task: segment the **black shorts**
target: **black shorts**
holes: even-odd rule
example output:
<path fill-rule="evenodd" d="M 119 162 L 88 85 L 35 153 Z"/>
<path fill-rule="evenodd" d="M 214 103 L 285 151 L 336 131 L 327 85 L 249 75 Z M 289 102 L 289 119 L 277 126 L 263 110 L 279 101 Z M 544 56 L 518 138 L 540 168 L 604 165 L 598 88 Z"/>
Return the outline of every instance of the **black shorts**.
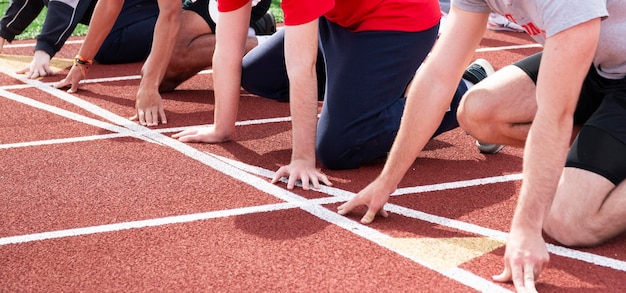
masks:
<path fill-rule="evenodd" d="M 209 10 L 209 0 L 185 0 L 183 4 L 183 10 L 190 10 L 195 12 L 203 18 L 207 23 L 211 29 L 213 34 L 215 33 L 216 23 L 211 17 Z M 250 24 L 251 24 L 262 18 L 267 12 L 271 4 L 271 0 L 262 0 L 258 3 L 252 8 Z"/>
<path fill-rule="evenodd" d="M 582 127 L 581 131 L 573 144 L 567 159 L 566 166 L 584 169 L 599 174 L 617 185 L 626 178 L 626 78 L 618 80 L 607 79 L 599 75 L 595 67 L 591 66 L 582 86 L 574 117 L 574 124 Z M 537 53 L 513 64 L 523 70 L 536 83 L 542 53 Z"/>

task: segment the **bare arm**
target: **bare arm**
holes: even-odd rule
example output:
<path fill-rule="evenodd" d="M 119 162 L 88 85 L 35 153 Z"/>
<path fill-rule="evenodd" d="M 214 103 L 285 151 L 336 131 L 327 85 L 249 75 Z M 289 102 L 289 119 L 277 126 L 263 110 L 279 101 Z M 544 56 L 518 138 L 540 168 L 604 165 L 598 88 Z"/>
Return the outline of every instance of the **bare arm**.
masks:
<path fill-rule="evenodd" d="M 235 11 L 224 13 L 220 13 L 220 25 L 216 27 L 216 48 L 213 58 L 214 78 L 216 102 L 214 116 L 214 121 L 216 132 L 223 140 L 227 140 L 234 131 L 238 109 L 238 105 L 241 93 L 241 79 L 242 61 L 245 51 L 245 45 L 251 8 L 251 4 L 247 4 Z"/>
<path fill-rule="evenodd" d="M 173 136 L 184 142 L 200 142 L 213 143 L 225 141 L 234 133 L 241 91 L 241 79 L 242 59 L 244 55 L 250 16 L 251 5 L 249 3 L 238 9 L 228 12 L 219 12 L 220 25 L 216 27 L 216 46 L 213 58 L 213 73 L 215 97 L 214 126 L 202 129 L 192 129 L 186 130 Z"/>
<path fill-rule="evenodd" d="M 573 117 L 582 83 L 588 71 L 595 52 L 600 30 L 600 19 L 594 19 L 561 32 L 547 39 L 544 49 L 537 85 L 537 96 L 538 110 L 527 138 L 523 161 L 524 177 L 519 199 L 513 219 L 505 256 L 505 267 L 503 273 L 495 278 L 500 281 L 507 281 L 512 279 L 518 291 L 528 290 L 535 293 L 534 282 L 549 259 L 542 235 L 543 222 L 550 209 L 565 162 L 569 147 L 573 123 Z"/>
<path fill-rule="evenodd" d="M 136 115 L 130 119 L 138 119 L 140 124 L 149 126 L 153 126 L 157 125 L 160 119 L 164 125 L 167 121 L 164 110 L 162 99 L 158 91 L 158 88 L 166 71 L 168 62 L 171 56 L 180 24 L 180 18 L 182 7 L 180 0 L 158 0 L 159 14 L 155 27 L 151 51 L 142 69 L 142 77 L 137 95 L 135 106 L 136 110 Z"/>
<path fill-rule="evenodd" d="M 409 89 L 407 102 L 398 134 L 395 140 L 384 168 L 378 178 L 348 202 L 339 207 L 339 214 L 345 214 L 351 211 L 355 206 L 368 205 L 368 211 L 361 221 L 365 223 L 370 223 L 386 202 L 390 194 L 394 191 L 404 175 L 438 127 L 450 104 L 457 86 L 465 68 L 470 62 L 485 30 L 488 14 L 479 14 L 460 10 L 453 6 L 444 29 L 430 56 L 417 73 Z"/>
<path fill-rule="evenodd" d="M 455 27 L 450 30 L 442 31 L 442 36 L 428 59 L 417 74 L 415 80 L 410 86 L 407 101 L 398 135 L 391 150 L 390 157 L 381 174 L 390 184 L 397 185 L 440 124 L 450 104 L 455 91 L 466 67 L 470 62 L 485 30 L 487 15 L 466 12 L 452 7 L 452 12 L 449 19 L 450 23 L 446 28 Z"/>
<path fill-rule="evenodd" d="M 287 188 L 292 190 L 297 180 L 301 180 L 304 189 L 309 189 L 310 182 L 318 189 L 320 180 L 326 184 L 331 185 L 326 176 L 316 169 L 315 145 L 317 122 L 317 78 L 315 65 L 317 56 L 318 42 L 318 19 L 301 25 L 285 26 L 285 60 L 290 83 L 290 107 L 292 119 L 292 142 L 293 147 L 290 165 L 281 167 L 274 177 L 273 182 L 277 182 L 282 176 L 289 176 Z"/>
<path fill-rule="evenodd" d="M 124 4 L 124 0 L 108 0 L 106 1 L 98 1 L 94 9 L 93 15 L 89 27 L 88 32 L 83 43 L 80 48 L 78 54 L 87 60 L 93 60 L 99 49 L 114 25 L 115 21 L 119 15 Z M 82 70 L 76 66 L 73 66 L 65 79 L 61 80 L 55 87 L 60 88 L 70 86 L 69 92 L 76 92 L 79 82 L 86 77 L 86 71 Z"/>

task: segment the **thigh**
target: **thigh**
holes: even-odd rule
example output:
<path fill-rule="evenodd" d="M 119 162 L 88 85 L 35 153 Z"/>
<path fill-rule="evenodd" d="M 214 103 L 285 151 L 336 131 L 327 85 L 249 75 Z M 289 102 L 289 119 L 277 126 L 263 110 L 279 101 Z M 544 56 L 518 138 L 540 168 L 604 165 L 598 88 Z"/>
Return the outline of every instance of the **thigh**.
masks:
<path fill-rule="evenodd" d="M 582 128 L 575 140 L 568 154 L 566 166 L 580 168 L 597 174 L 617 185 L 626 179 L 626 122 L 626 97 L 620 97 L 620 95 L 608 95 Z"/>
<path fill-rule="evenodd" d="M 190 41 L 201 35 L 209 34 L 213 34 L 214 32 L 209 25 L 203 18 L 203 17 L 196 12 L 191 10 L 183 10 L 181 15 L 181 19 L 179 31 L 177 35 L 177 42 L 184 40 Z"/>
<path fill-rule="evenodd" d="M 143 19 L 134 23 L 130 23 L 122 27 L 114 27 L 101 46 L 95 58 L 99 63 L 110 64 L 114 64 L 135 62 L 144 61 L 150 53 L 157 16 L 155 16 Z"/>
<path fill-rule="evenodd" d="M 214 10 L 216 10 L 217 3 L 213 0 L 211 4 L 209 4 L 209 0 L 185 0 L 183 3 L 183 14 L 182 21 L 185 22 L 185 18 L 192 14 L 195 15 L 194 20 L 194 21 L 202 21 L 210 29 L 209 33 L 215 33 L 216 22 L 212 17 L 209 7 L 211 5 Z M 184 31 L 182 28 L 183 23 L 181 23 L 181 29 L 180 31 Z M 197 20 L 195 18 L 199 18 Z"/>
<path fill-rule="evenodd" d="M 262 97 L 285 102 L 289 100 L 289 81 L 286 68 L 284 49 L 284 30 L 280 30 L 275 33 L 267 40 L 247 53 L 242 60 L 242 76 L 241 83 L 243 88 L 249 92 Z M 318 86 L 318 99 L 320 100 L 324 97 L 326 75 L 324 61 L 320 51 L 318 50 L 316 66 L 316 70 Z"/>
<path fill-rule="evenodd" d="M 570 227 L 585 227 L 587 223 L 600 209 L 607 197 L 615 187 L 613 183 L 602 176 L 593 172 L 578 168 L 566 167 L 563 171 L 550 211 L 550 220 L 563 223 Z"/>
<path fill-rule="evenodd" d="M 571 167 L 564 167 L 553 204 L 552 210 L 570 213 L 594 213 L 598 211 L 605 198 L 613 189 L 615 185 L 607 179 L 600 175 L 587 170 Z"/>
<path fill-rule="evenodd" d="M 368 121 L 380 127 L 389 125 L 397 130 L 404 105 L 403 99 L 406 88 L 416 71 L 432 48 L 437 35 L 437 27 L 423 32 L 411 33 L 392 31 L 378 31 L 352 32 L 322 18 L 320 22 L 320 39 L 325 60 L 327 77 L 325 101 L 321 115 L 321 123 L 330 123 L 342 128 L 349 128 L 356 131 L 354 121 L 364 122 Z M 389 112 L 390 108 L 394 108 L 393 113 L 387 113 L 391 117 L 378 116 L 382 111 Z M 394 119 L 395 123 L 385 123 L 387 119 Z M 369 120 L 374 119 L 384 119 L 381 121 Z"/>
<path fill-rule="evenodd" d="M 190 49 L 201 49 L 195 46 L 202 46 L 202 52 L 211 52 L 211 53 L 201 57 L 208 59 L 206 62 L 191 61 L 187 60 L 181 62 L 190 62 L 194 64 L 201 63 L 211 64 L 212 54 L 215 45 L 215 41 L 214 37 L 210 40 L 203 40 L 209 36 L 214 36 L 214 33 L 210 26 L 196 11 L 190 10 L 183 10 L 181 16 L 179 32 L 177 33 L 176 40 L 173 50 L 172 55 L 175 58 L 184 56 L 186 57 L 197 58 L 200 56 L 195 56 L 189 52 Z M 171 61 L 175 63 L 180 61 Z"/>
<path fill-rule="evenodd" d="M 283 101 L 289 101 L 289 82 L 287 74 L 284 52 L 284 30 L 280 30 L 262 44 L 254 48 L 245 55 L 242 61 L 242 75 L 241 84 L 244 89 L 249 92 L 263 97 Z"/>
<path fill-rule="evenodd" d="M 386 155 L 392 144 L 399 127 L 405 103 L 404 93 L 408 84 L 429 52 L 437 36 L 438 26 L 422 32 L 414 33 L 391 31 L 382 31 L 352 32 L 322 18 L 320 22 L 320 38 L 326 65 L 326 91 L 317 131 L 316 149 L 319 160 L 328 168 L 336 169 L 343 168 L 356 168 L 363 163 L 372 161 Z"/>

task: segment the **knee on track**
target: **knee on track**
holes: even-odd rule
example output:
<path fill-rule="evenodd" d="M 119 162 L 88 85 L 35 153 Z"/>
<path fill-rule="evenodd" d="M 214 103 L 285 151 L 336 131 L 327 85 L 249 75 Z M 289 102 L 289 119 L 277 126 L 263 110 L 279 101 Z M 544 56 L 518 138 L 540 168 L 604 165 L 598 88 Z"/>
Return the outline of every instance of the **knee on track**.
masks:
<path fill-rule="evenodd" d="M 594 246 L 599 244 L 606 240 L 601 237 L 602 225 L 599 225 L 589 218 L 581 219 L 577 219 L 572 217 L 568 217 L 563 213 L 556 214 L 552 213 L 551 214 L 544 223 L 544 231 L 551 237 L 558 242 L 566 246 Z"/>

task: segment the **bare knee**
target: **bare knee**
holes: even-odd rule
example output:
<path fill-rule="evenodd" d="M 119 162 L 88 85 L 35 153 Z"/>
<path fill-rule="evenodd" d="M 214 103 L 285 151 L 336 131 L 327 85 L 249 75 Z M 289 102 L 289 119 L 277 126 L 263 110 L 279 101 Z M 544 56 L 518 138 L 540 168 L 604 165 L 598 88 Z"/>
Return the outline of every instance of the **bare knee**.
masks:
<path fill-rule="evenodd" d="M 567 213 L 557 213 L 551 212 L 544 224 L 544 231 L 551 237 L 558 242 L 566 246 L 594 246 L 600 244 L 605 240 L 600 236 L 602 227 L 591 220 L 594 217 L 581 217 L 577 218 L 567 215 Z"/>
<path fill-rule="evenodd" d="M 487 90 L 476 86 L 466 92 L 461 101 L 457 113 L 457 119 L 460 127 L 475 138 L 477 139 L 486 141 L 490 133 L 490 126 L 488 126 L 494 122 L 491 121 L 493 109 L 488 103 L 493 99 L 490 97 L 491 93 Z"/>

